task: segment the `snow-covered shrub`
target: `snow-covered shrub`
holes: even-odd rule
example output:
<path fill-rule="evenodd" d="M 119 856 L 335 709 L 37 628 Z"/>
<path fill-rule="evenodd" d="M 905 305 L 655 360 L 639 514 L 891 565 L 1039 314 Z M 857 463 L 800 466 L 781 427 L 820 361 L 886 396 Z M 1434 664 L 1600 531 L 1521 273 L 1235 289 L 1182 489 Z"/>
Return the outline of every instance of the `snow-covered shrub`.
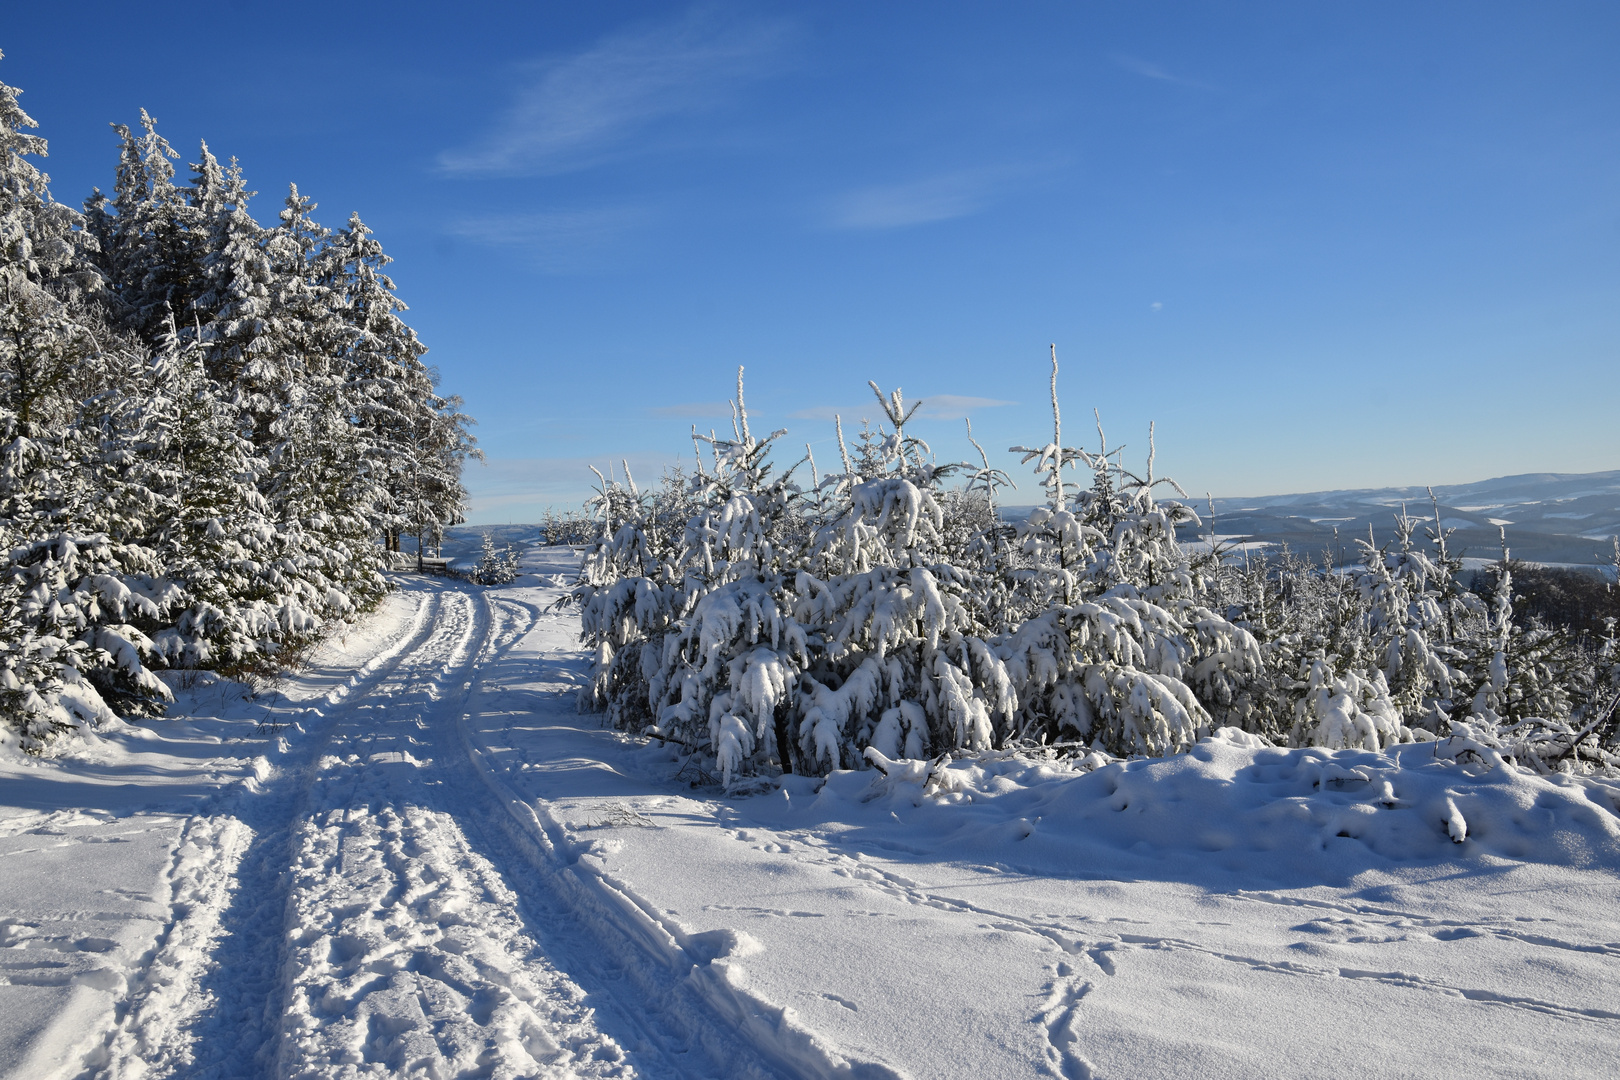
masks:
<path fill-rule="evenodd" d="M 498 548 L 490 534 L 486 532 L 482 537 L 480 560 L 472 575 L 474 581 L 479 584 L 490 586 L 509 584 L 517 578 L 519 570 L 519 561 L 517 553 L 510 544 Z"/>
<path fill-rule="evenodd" d="M 577 546 L 590 544 L 598 538 L 599 527 L 597 522 L 591 514 L 575 511 L 560 512 L 548 506 L 542 517 L 540 528 L 543 538 L 542 542 L 549 546 Z"/>
<path fill-rule="evenodd" d="M 1217 550 L 1194 556 L 1178 542 L 1176 529 L 1200 524 L 1190 505 L 1158 497 L 1150 431 L 1147 470 L 1136 476 L 1102 440 L 1095 451 L 1063 446 L 1054 357 L 1052 442 L 1017 448 L 1041 475 L 1049 501 L 1014 527 L 999 521 L 994 491 L 1003 482 L 980 450 L 981 467 L 942 463 L 905 429 L 913 414 L 899 393 L 877 394 L 883 420 L 863 426 L 851 447 L 838 421 L 839 470 L 822 474 L 810 453 L 782 472 L 769 459 L 784 434 L 752 435 L 739 381 L 731 438 L 695 435 L 696 473 L 673 473 L 645 491 L 629 475 L 603 479 L 593 505 L 599 530 L 573 594 L 596 665 L 580 705 L 605 710 L 615 726 L 679 743 L 714 758 L 724 779 L 768 768 L 818 773 L 883 761 L 1033 745 L 1122 756 L 1176 753 L 1222 725 L 1278 744 L 1369 750 L 1465 731 L 1541 768 L 1606 761 L 1620 683 L 1613 641 L 1577 657 L 1555 633 L 1513 625 L 1509 582 L 1489 604 L 1463 589 L 1439 523 L 1419 542 L 1417 521 L 1402 513 L 1391 545 L 1363 544 L 1361 563 L 1344 571 L 1293 556 L 1239 561 Z"/>
<path fill-rule="evenodd" d="M 1145 476 L 1128 472 L 1107 448 L 1100 424 L 1098 452 L 1062 447 L 1055 348 L 1052 362 L 1053 442 L 1040 448 L 1013 447 L 1046 474 L 1051 507 L 1038 509 L 1018 528 L 1018 543 L 1029 564 L 1012 575 L 1025 600 L 1025 618 L 999 639 L 1019 702 L 1018 735 L 1043 742 L 1077 741 L 1118 755 L 1163 754 L 1185 748 L 1212 727 L 1202 699 L 1229 693 L 1231 680 L 1257 671 L 1262 660 L 1252 635 L 1203 604 L 1203 582 L 1175 535 L 1177 524 L 1197 525 L 1197 515 L 1185 504 L 1155 499 L 1154 488 L 1174 482 L 1153 477 L 1152 433 Z M 1070 497 L 1061 472 L 1075 462 L 1091 469 L 1091 484 Z"/>
<path fill-rule="evenodd" d="M 1155 479 L 1132 477 L 1104 449 L 1095 455 L 1053 445 L 1031 453 L 1047 471 L 1054 505 L 1009 531 L 994 513 L 994 470 L 936 462 L 928 446 L 905 432 L 916 407 L 873 386 L 885 420 L 864 428 L 853 455 L 839 432 L 842 470 L 821 476 L 809 455 L 782 474 L 770 467 L 769 452 L 782 433 L 757 440 L 750 431 L 740 385 L 732 439 L 706 438 L 712 463 L 645 496 L 631 483 L 604 483 L 597 502 L 607 532 L 587 556 L 574 597 L 581 606 L 583 638 L 596 651 L 596 674 L 581 703 L 605 709 L 617 726 L 660 736 L 712 754 L 726 778 L 764 766 L 813 772 L 862 766 L 868 747 L 889 758 L 1067 739 L 1126 753 L 1162 753 L 1184 748 L 1209 726 L 1196 688 L 1260 666 L 1256 644 L 1245 631 L 1198 603 L 1199 580 L 1174 538 L 1175 523 L 1194 518 L 1184 506 L 1154 500 Z M 1059 469 L 1083 461 L 1094 469 L 1091 490 L 1071 492 Z M 946 488 L 947 478 L 967 473 L 968 488 Z M 947 524 L 945 504 L 969 510 Z"/>

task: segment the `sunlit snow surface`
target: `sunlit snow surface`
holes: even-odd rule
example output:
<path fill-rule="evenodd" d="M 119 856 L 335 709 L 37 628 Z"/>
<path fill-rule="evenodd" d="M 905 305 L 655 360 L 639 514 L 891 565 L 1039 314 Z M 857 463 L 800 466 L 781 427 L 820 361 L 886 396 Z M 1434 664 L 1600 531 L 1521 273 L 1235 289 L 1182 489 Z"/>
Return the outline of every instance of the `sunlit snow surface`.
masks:
<path fill-rule="evenodd" d="M 567 552 L 537 552 L 515 585 L 493 590 L 410 578 L 366 624 L 324 647 L 308 670 L 251 700 L 240 685 L 205 680 L 179 691 L 178 719 L 113 733 L 54 762 L 0 759 L 0 1076 L 827 1076 L 997 1077 L 1612 1076 L 1620 1047 L 1620 783 L 1545 779 L 1444 759 L 1430 743 L 1392 754 L 1276 750 L 1221 737 L 1173 760 L 1066 765 L 1011 757 L 961 761 L 931 775 L 923 764 L 751 784 L 727 794 L 671 750 L 604 731 L 572 706 L 584 670 L 573 616 L 548 611 L 569 571 Z"/>

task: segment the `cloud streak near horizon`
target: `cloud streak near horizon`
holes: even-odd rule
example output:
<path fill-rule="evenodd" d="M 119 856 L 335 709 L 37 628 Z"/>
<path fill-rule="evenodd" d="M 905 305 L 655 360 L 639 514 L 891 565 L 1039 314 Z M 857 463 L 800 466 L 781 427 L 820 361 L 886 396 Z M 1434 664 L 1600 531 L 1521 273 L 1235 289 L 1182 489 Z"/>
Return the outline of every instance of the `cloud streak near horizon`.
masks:
<path fill-rule="evenodd" d="M 933 420 L 958 420 L 969 416 L 976 410 L 1013 405 L 1017 402 L 973 396 L 942 394 L 917 399 L 920 405 L 916 413 L 917 418 Z M 831 421 L 840 416 L 848 423 L 858 423 L 861 417 L 880 418 L 882 414 L 873 402 L 851 407 L 819 406 L 803 409 L 789 414 L 790 418 L 799 419 Z"/>

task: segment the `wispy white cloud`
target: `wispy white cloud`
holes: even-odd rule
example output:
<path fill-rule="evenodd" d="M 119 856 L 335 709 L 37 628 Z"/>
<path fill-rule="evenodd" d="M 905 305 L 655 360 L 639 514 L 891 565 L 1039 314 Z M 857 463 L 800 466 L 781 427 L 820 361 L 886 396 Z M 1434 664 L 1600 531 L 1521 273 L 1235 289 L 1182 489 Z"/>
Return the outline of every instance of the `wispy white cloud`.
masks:
<path fill-rule="evenodd" d="M 1117 55 L 1113 57 L 1115 64 L 1125 70 L 1146 78 L 1202 89 L 1213 89 L 1209 84 L 1173 74 L 1161 65 L 1129 55 Z"/>
<path fill-rule="evenodd" d="M 555 274 L 587 273 L 608 268 L 631 235 L 653 217 L 652 212 L 643 206 L 546 211 L 526 214 L 466 217 L 452 223 L 448 229 L 453 235 L 484 245 L 518 250 L 538 269 Z"/>
<path fill-rule="evenodd" d="M 729 417 L 731 413 L 731 401 L 712 401 L 710 402 L 680 403 L 654 407 L 648 410 L 649 414 L 655 416 L 697 420 L 719 417 Z"/>
<path fill-rule="evenodd" d="M 1010 401 L 971 396 L 946 394 L 929 396 L 916 400 L 919 405 L 916 416 L 923 419 L 940 420 L 959 420 L 979 410 L 1017 404 Z M 881 419 L 883 414 L 875 401 L 869 400 L 862 404 L 848 407 L 828 406 L 809 407 L 790 414 L 791 418 L 831 421 L 837 416 L 842 416 L 847 431 L 859 428 L 860 418 Z"/>
<path fill-rule="evenodd" d="M 631 143 L 657 122 L 708 111 L 725 101 L 738 85 L 781 71 L 779 58 L 792 32 L 788 23 L 730 16 L 715 6 L 699 6 L 678 20 L 641 26 L 609 36 L 583 52 L 533 64 L 513 104 L 482 140 L 462 149 L 446 150 L 438 156 L 441 169 L 455 175 L 548 175 L 584 169 L 629 151 Z"/>
<path fill-rule="evenodd" d="M 1045 161 L 1025 161 L 1017 164 L 958 169 L 906 181 L 854 189 L 834 198 L 827 206 L 826 223 L 833 228 L 855 230 L 879 230 L 900 228 L 965 217 L 981 212 L 1008 195 L 1047 178 L 1062 169 L 1064 160 L 1056 158 Z"/>
<path fill-rule="evenodd" d="M 983 170 L 970 170 L 944 174 L 907 182 L 869 187 L 847 193 L 833 202 L 828 222 L 835 228 L 857 230 L 877 230 L 898 228 L 966 217 L 984 208 L 991 199 L 996 177 Z"/>
<path fill-rule="evenodd" d="M 950 420 L 962 419 L 979 410 L 1017 404 L 1010 401 L 969 396 L 955 395 L 932 395 L 922 399 L 922 404 L 916 415 L 929 419 Z"/>

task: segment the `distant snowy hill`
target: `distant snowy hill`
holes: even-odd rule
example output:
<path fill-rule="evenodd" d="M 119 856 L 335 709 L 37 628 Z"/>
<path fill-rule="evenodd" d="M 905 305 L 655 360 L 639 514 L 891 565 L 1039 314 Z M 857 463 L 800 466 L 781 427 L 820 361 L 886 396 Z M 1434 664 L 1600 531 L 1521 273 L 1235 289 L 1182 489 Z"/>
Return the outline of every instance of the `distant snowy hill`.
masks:
<path fill-rule="evenodd" d="M 1620 471 L 1585 474 L 1536 473 L 1497 478 L 1469 484 L 1434 487 L 1443 526 L 1457 530 L 1451 540 L 1453 549 L 1473 557 L 1495 558 L 1501 546 L 1500 527 L 1505 525 L 1509 547 L 1515 557 L 1542 563 L 1594 564 L 1602 561 L 1611 550 L 1611 537 L 1620 533 Z M 1253 541 L 1285 542 L 1299 551 L 1323 551 L 1334 545 L 1334 528 L 1350 559 L 1352 537 L 1365 536 L 1370 525 L 1380 542 L 1392 536 L 1392 517 L 1404 504 L 1410 514 L 1432 518 L 1434 511 L 1427 489 L 1414 487 L 1322 492 L 1268 497 L 1216 499 L 1216 533 Z"/>
<path fill-rule="evenodd" d="M 1610 537 L 1620 534 L 1620 470 L 1585 474 L 1534 473 L 1496 478 L 1468 484 L 1434 486 L 1443 525 L 1456 530 L 1450 541 L 1451 549 L 1471 558 L 1495 559 L 1500 553 L 1500 526 L 1504 526 L 1513 557 L 1539 563 L 1589 565 L 1605 562 L 1612 549 Z M 1392 487 L 1239 498 L 1216 498 L 1214 532 L 1226 542 L 1287 546 L 1300 553 L 1314 554 L 1334 549 L 1336 562 L 1355 560 L 1354 538 L 1367 536 L 1369 525 L 1380 544 L 1393 536 L 1392 518 L 1404 505 L 1409 513 L 1432 522 L 1434 511 L 1427 489 L 1420 487 Z M 1191 540 L 1209 528 L 1207 502 L 1193 500 L 1204 524 L 1200 530 L 1184 530 L 1183 539 Z M 1007 508 L 1007 516 L 1020 516 L 1027 508 Z"/>

